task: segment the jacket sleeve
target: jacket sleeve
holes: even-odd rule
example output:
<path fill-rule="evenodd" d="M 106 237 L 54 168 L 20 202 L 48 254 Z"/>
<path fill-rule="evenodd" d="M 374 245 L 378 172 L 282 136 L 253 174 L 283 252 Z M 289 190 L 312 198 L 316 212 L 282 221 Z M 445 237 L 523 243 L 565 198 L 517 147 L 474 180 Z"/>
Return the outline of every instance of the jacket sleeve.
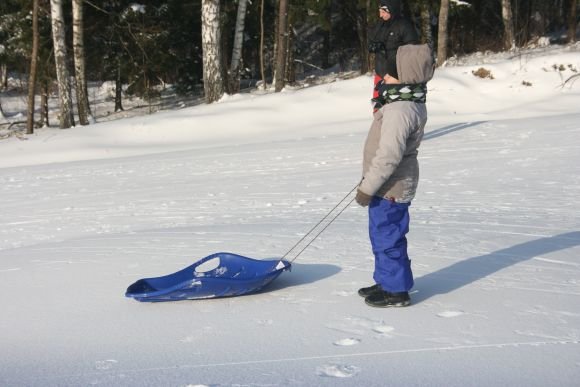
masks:
<path fill-rule="evenodd" d="M 364 193 L 371 196 L 377 193 L 392 175 L 399 165 L 405 154 L 407 140 L 411 132 L 413 125 L 410 118 L 402 112 L 397 110 L 393 110 L 388 112 L 388 119 L 384 119 L 382 123 L 379 144 L 376 153 L 372 159 L 368 170 L 364 175 L 361 183 L 359 189 Z"/>
<path fill-rule="evenodd" d="M 370 43 L 374 42 L 381 37 L 379 35 L 381 25 L 379 24 L 381 23 L 375 23 L 369 27 L 367 31 L 368 43 Z"/>

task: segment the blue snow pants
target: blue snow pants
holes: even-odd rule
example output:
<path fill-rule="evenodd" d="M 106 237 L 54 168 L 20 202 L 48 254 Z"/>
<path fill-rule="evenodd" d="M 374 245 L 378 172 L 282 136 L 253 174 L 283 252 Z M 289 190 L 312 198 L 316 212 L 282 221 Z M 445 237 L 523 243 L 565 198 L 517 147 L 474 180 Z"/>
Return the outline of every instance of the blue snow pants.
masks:
<path fill-rule="evenodd" d="M 410 261 L 407 252 L 407 240 L 405 236 L 409 230 L 409 209 L 410 203 L 397 203 L 393 201 L 374 196 L 369 205 L 369 234 L 375 261 L 374 279 L 386 292 L 405 292 L 410 290 L 414 284 Z"/>

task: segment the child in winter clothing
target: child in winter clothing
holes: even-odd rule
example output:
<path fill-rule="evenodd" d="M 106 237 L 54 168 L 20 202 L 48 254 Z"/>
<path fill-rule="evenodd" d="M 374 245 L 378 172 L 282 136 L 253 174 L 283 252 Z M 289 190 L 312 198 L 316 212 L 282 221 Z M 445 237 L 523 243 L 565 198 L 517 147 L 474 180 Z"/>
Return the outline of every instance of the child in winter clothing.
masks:
<path fill-rule="evenodd" d="M 369 231 L 371 244 L 375 257 L 374 286 L 360 289 L 359 294 L 364 297 L 367 304 L 378 307 L 405 306 L 410 304 L 409 291 L 413 285 L 413 278 L 409 259 L 407 253 L 407 240 L 405 236 L 409 229 L 409 207 L 417 189 L 419 174 L 419 167 L 417 157 L 427 119 L 427 112 L 425 104 L 426 84 L 432 77 L 434 66 L 432 52 L 428 45 L 405 45 L 398 49 L 396 58 L 398 79 L 391 76 L 379 85 L 378 89 L 381 108 L 374 113 L 374 119 L 368 134 L 364 149 L 363 172 L 363 179 L 357 191 L 356 200 L 363 207 L 369 207 Z"/>

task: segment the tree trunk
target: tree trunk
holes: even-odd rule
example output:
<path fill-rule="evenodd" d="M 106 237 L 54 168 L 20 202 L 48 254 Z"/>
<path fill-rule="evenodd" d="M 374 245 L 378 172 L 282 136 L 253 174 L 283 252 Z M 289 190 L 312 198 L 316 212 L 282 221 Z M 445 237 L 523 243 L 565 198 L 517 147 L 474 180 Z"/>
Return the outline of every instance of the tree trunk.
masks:
<path fill-rule="evenodd" d="M 366 0 L 367 15 L 366 16 L 367 22 L 367 26 L 369 26 L 374 22 L 371 20 L 375 20 L 377 11 L 373 7 L 370 0 Z M 365 49 L 367 50 L 368 66 L 369 71 L 371 74 L 374 72 L 375 64 L 375 55 L 368 52 L 368 42 L 372 39 L 368 35 L 369 31 L 367 28 L 367 46 Z"/>
<path fill-rule="evenodd" d="M 515 48 L 515 41 L 514 26 L 512 14 L 511 1 L 509 0 L 502 0 L 502 15 L 504 26 L 504 49 L 510 50 Z"/>
<path fill-rule="evenodd" d="M 285 71 L 287 48 L 286 44 L 287 42 L 288 29 L 287 24 L 288 14 L 287 10 L 288 4 L 287 0 L 279 0 L 278 19 L 278 34 L 277 39 L 275 79 L 275 91 L 279 92 L 285 87 L 285 77 L 286 71 Z"/>
<path fill-rule="evenodd" d="M 48 104 L 49 98 L 49 86 L 47 81 L 43 82 L 41 87 L 40 114 L 40 121 L 44 127 L 49 127 L 50 124 L 49 119 L 49 108 Z"/>
<path fill-rule="evenodd" d="M 293 21 L 289 20 L 288 25 L 289 26 L 288 31 L 286 43 L 286 64 L 285 69 L 286 73 L 285 76 L 285 80 L 291 85 L 296 82 L 296 75 L 294 62 L 295 58 L 294 51 L 295 53 L 295 35 L 293 31 Z"/>
<path fill-rule="evenodd" d="M 368 38 L 367 9 L 365 8 L 359 9 L 355 7 L 355 12 L 357 31 L 358 38 L 359 44 L 359 53 L 361 64 L 360 74 L 366 74 L 370 70 L 369 65 Z"/>
<path fill-rule="evenodd" d="M 220 41 L 220 0 L 202 0 L 201 4 L 202 34 L 203 68 L 204 90 L 207 103 L 211 103 L 220 99 L 224 92 L 222 73 Z"/>
<path fill-rule="evenodd" d="M 577 0 L 571 0 L 570 9 L 569 19 L 568 36 L 568 43 L 572 43 L 576 42 L 577 20 Z"/>
<path fill-rule="evenodd" d="M 51 0 L 51 8 L 52 30 L 58 89 L 59 91 L 60 113 L 60 128 L 63 129 L 74 126 L 74 121 L 72 107 L 71 89 L 70 84 L 69 73 L 67 65 L 67 52 L 65 38 L 65 27 L 61 0 Z"/>
<path fill-rule="evenodd" d="M 448 27 L 449 0 L 441 0 L 440 10 L 439 15 L 438 38 L 437 55 L 437 65 L 439 66 L 443 65 L 447 58 Z"/>
<path fill-rule="evenodd" d="M 329 6 L 324 9 L 324 15 L 325 23 L 329 28 L 322 31 L 323 37 L 323 41 L 321 49 L 321 68 L 326 69 L 330 67 L 331 40 L 332 26 L 332 8 Z"/>
<path fill-rule="evenodd" d="M 35 102 L 37 71 L 38 62 L 39 40 L 38 18 L 39 0 L 33 0 L 32 21 L 32 46 L 30 70 L 28 85 L 28 95 L 27 118 L 26 134 L 34 134 L 34 124 Z"/>
<path fill-rule="evenodd" d="M 424 1 L 420 3 L 421 17 L 421 42 L 426 43 L 432 45 L 433 43 L 433 36 L 431 28 L 431 16 L 429 4 Z"/>
<path fill-rule="evenodd" d="M 118 56 L 117 61 L 117 72 L 115 80 L 115 105 L 114 112 L 122 111 L 124 110 L 122 104 L 122 80 L 121 73 L 122 75 L 121 66 L 121 61 L 120 56 Z"/>
<path fill-rule="evenodd" d="M 231 63 L 229 73 L 230 90 L 235 93 L 239 92 L 240 88 L 240 73 L 242 50 L 245 26 L 245 19 L 248 0 L 239 0 L 238 6 L 236 23 L 234 40 Z"/>
<path fill-rule="evenodd" d="M 79 120 L 81 125 L 89 125 L 89 116 L 91 115 L 89 102 L 88 99 L 88 92 L 86 80 L 85 67 L 84 38 L 83 5 L 83 0 L 73 0 L 72 4 L 73 16 L 73 50 L 75 69 L 76 91 Z"/>
<path fill-rule="evenodd" d="M 8 79 L 7 75 L 8 73 L 7 69 L 7 65 L 3 63 L 3 64 L 0 65 L 0 90 L 6 90 L 8 87 Z"/>
<path fill-rule="evenodd" d="M 262 84 L 263 90 L 267 90 L 267 84 L 265 74 L 264 51 L 264 0 L 261 0 L 260 15 L 260 68 L 262 80 Z"/>

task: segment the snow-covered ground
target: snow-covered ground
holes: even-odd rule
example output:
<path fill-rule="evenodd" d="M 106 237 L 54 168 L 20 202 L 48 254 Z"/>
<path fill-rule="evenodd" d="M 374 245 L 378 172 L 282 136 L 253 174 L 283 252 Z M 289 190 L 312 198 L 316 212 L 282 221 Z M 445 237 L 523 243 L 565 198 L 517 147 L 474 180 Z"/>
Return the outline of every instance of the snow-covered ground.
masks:
<path fill-rule="evenodd" d="M 580 83 L 561 83 L 580 69 L 580 46 L 542 49 L 515 56 L 470 56 L 462 65 L 439 69 L 428 89 L 429 124 L 420 152 L 421 183 L 411 211 L 410 253 L 416 278 L 411 308 L 370 309 L 355 291 L 371 283 L 373 261 L 366 230 L 366 211 L 353 204 L 277 279 L 262 293 L 232 298 L 151 304 L 124 298 L 125 288 L 139 278 L 170 274 L 214 252 L 228 251 L 260 259 L 280 257 L 347 194 L 359 180 L 362 148 L 370 120 L 370 76 L 277 94 L 233 96 L 214 104 L 107 122 L 70 130 L 42 129 L 25 141 L 14 137 L 0 141 L 0 386 L 59 386 L 100 385 L 141 386 L 406 386 L 577 385 L 580 368 Z M 492 72 L 494 79 L 480 79 L 471 73 L 483 66 Z M 10 112 L 10 99 L 2 98 L 3 107 Z"/>

